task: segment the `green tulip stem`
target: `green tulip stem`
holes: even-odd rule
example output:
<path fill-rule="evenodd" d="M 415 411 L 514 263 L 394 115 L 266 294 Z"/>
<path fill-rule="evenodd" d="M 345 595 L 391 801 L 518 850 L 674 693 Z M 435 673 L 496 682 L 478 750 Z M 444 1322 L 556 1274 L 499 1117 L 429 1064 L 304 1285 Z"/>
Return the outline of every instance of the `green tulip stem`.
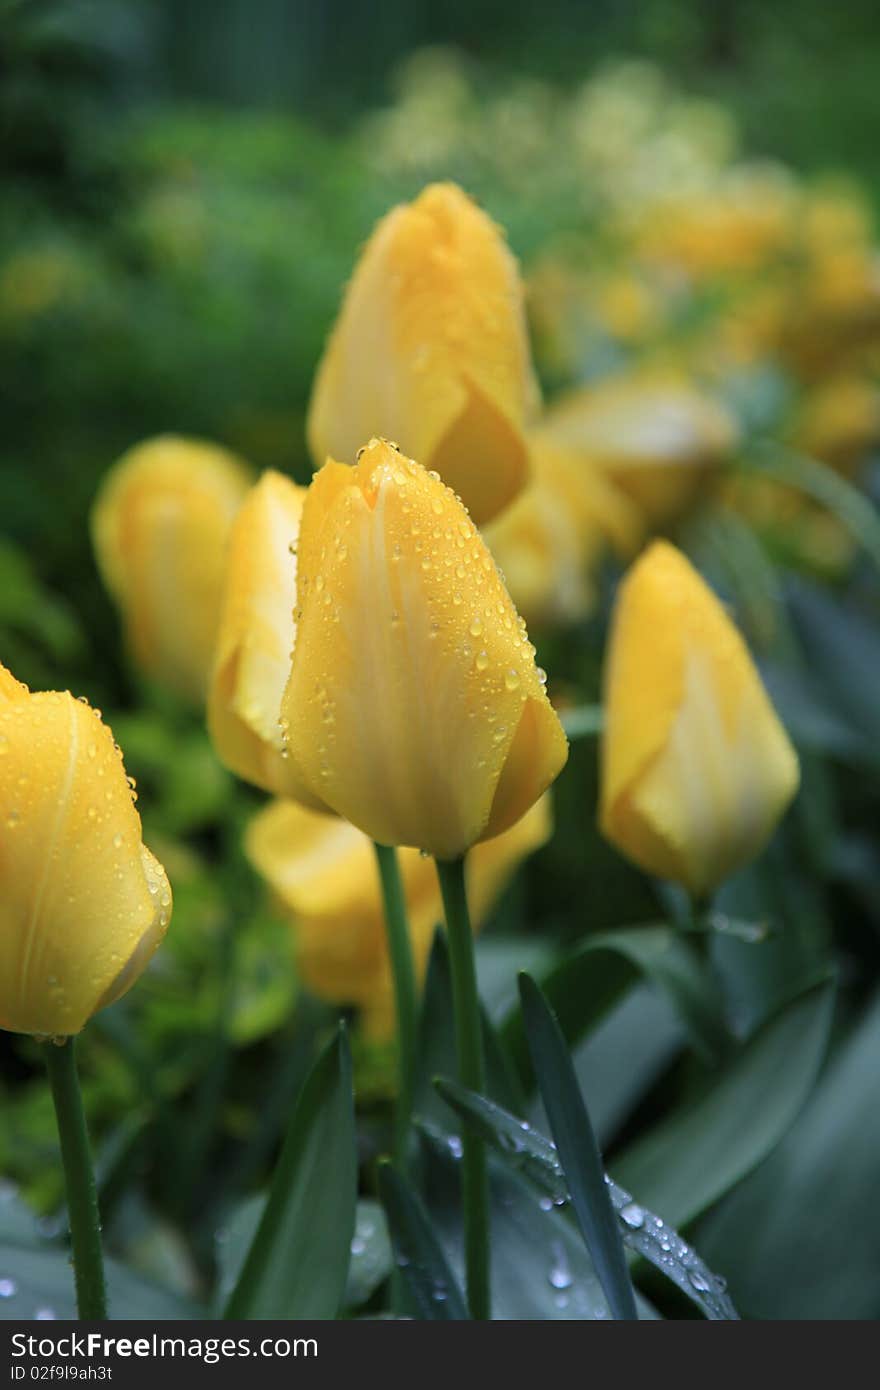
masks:
<path fill-rule="evenodd" d="M 89 1142 L 77 1072 L 74 1041 L 72 1037 L 62 1044 L 50 1043 L 46 1046 L 47 1069 L 56 1115 L 64 1174 L 78 1313 L 82 1320 L 98 1320 L 107 1318 L 106 1295 L 98 1203 Z"/>
<path fill-rule="evenodd" d="M 465 888 L 464 857 L 450 861 L 436 861 L 445 913 L 452 979 L 455 1032 L 460 1083 L 472 1091 L 483 1094 L 485 1083 L 482 1026 L 475 966 L 473 938 Z M 489 1209 L 488 1176 L 484 1141 L 465 1126 L 462 1138 L 462 1176 L 467 1297 L 473 1319 L 490 1318 Z"/>
<path fill-rule="evenodd" d="M 394 1152 L 399 1168 L 406 1170 L 414 1088 L 418 1017 L 417 988 L 405 899 L 396 849 L 376 843 L 375 849 L 381 883 L 396 1010 L 398 1058 L 398 1086 L 394 1117 Z"/>

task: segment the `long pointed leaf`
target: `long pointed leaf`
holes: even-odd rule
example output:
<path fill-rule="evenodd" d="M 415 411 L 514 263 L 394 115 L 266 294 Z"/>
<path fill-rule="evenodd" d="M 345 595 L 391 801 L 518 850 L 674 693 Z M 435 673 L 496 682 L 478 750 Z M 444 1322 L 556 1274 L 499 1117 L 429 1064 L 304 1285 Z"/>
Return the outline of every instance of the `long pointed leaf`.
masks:
<path fill-rule="evenodd" d="M 521 1002 L 533 1065 L 577 1218 L 614 1318 L 634 1321 L 638 1317 L 632 1284 L 626 1262 L 619 1228 L 606 1185 L 603 1166 L 589 1117 L 579 1089 L 571 1058 L 555 1018 L 534 981 L 526 973 L 519 976 Z"/>
<path fill-rule="evenodd" d="M 834 990 L 826 981 L 796 998 L 757 1032 L 706 1094 L 687 1109 L 678 1111 L 628 1148 L 614 1164 L 615 1176 L 678 1227 L 700 1215 L 762 1161 L 786 1133 L 812 1091 L 828 1045 Z"/>
<path fill-rule="evenodd" d="M 319 1059 L 304 1085 L 276 1168 L 266 1206 L 224 1315 L 231 1319 L 330 1319 L 336 1316 L 345 1290 L 355 1218 L 357 1169 L 350 1052 L 343 1028 Z"/>
<path fill-rule="evenodd" d="M 423 1320 L 466 1320 L 468 1315 L 463 1296 L 433 1229 L 428 1215 L 421 1201 L 409 1184 L 387 1161 L 379 1165 L 379 1190 L 389 1225 L 401 1281 L 406 1291 L 413 1315 Z"/>

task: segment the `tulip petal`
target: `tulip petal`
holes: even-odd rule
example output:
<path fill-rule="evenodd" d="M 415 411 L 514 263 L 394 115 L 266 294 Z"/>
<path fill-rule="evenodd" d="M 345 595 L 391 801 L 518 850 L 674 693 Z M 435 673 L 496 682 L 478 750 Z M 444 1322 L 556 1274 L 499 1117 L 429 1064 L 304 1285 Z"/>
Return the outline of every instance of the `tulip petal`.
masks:
<path fill-rule="evenodd" d="M 710 470 L 732 452 L 737 440 L 736 422 L 717 400 L 685 378 L 671 372 L 643 372 L 608 379 L 571 392 L 554 403 L 542 426 L 547 436 L 562 446 L 579 451 L 584 459 L 601 468 L 658 525 L 681 513 L 693 502 L 706 481 Z"/>
<path fill-rule="evenodd" d="M 65 693 L 42 693 L 0 704 L 0 877 L 4 886 L 0 911 L 0 1027 L 40 1035 L 65 1035 L 78 1032 L 131 962 L 126 988 L 134 977 L 134 955 L 140 969 L 164 933 L 170 914 L 170 889 L 151 857 L 149 872 L 143 854 L 140 822 L 119 753 L 110 731 L 91 708 Z"/>
<path fill-rule="evenodd" d="M 437 471 L 459 492 L 480 525 L 506 505 L 527 480 L 528 455 L 521 431 L 537 404 L 538 392 L 531 366 L 521 287 L 516 262 L 490 219 L 454 184 L 429 185 L 412 205 L 396 207 L 379 223 L 360 259 L 317 374 L 308 420 L 309 443 L 316 464 L 328 456 L 350 460 L 364 440 L 381 435 L 397 440 L 402 449 Z"/>
<path fill-rule="evenodd" d="M 297 544 L 305 491 L 277 472 L 267 471 L 247 496 L 233 525 L 228 552 L 223 601 L 207 709 L 209 731 L 221 760 L 241 777 L 266 790 L 305 801 L 315 809 L 323 809 L 299 778 L 295 764 L 286 756 L 280 723 L 281 699 L 288 678 L 295 635 Z"/>
<path fill-rule="evenodd" d="M 456 857 L 481 838 L 497 834 L 545 790 L 566 761 L 567 742 L 535 668 L 533 649 L 481 537 L 449 488 L 387 444 L 373 440 L 353 470 L 330 462 L 315 476 L 304 507 L 299 558 L 301 611 L 292 668 L 282 707 L 291 754 L 313 792 L 379 843 L 415 846 L 444 859 Z M 515 754 L 495 813 L 493 803 L 512 750 Z M 516 740 L 522 723 L 524 743 Z"/>

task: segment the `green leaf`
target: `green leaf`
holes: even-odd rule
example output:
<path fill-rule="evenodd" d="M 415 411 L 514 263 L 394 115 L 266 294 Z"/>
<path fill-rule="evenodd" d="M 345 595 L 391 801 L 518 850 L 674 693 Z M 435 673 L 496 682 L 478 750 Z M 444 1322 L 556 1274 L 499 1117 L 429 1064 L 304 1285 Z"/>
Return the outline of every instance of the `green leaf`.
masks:
<path fill-rule="evenodd" d="M 573 1064 L 557 1022 L 535 982 L 524 972 L 519 978 L 520 995 L 528 1041 L 539 1086 L 577 1219 L 614 1317 L 620 1320 L 637 1320 L 637 1316 L 632 1285 L 626 1263 L 621 1236 L 604 1179 L 604 1169 L 589 1116 L 576 1079 Z"/>
<path fill-rule="evenodd" d="M 692 1248 L 667 1223 L 634 1201 L 632 1196 L 606 1175 L 605 1182 L 617 1218 L 624 1243 L 652 1264 L 681 1289 L 710 1320 L 731 1320 L 738 1316 L 725 1291 L 723 1282 L 715 1276 Z M 436 1086 L 447 1103 L 480 1133 L 506 1161 L 545 1194 L 551 1205 L 562 1208 L 570 1201 L 570 1194 L 555 1146 L 541 1134 L 492 1102 L 445 1079 L 438 1079 Z"/>
<path fill-rule="evenodd" d="M 617 1179 L 675 1226 L 683 1226 L 708 1208 L 760 1163 L 786 1133 L 812 1090 L 827 1048 L 833 1005 L 833 989 L 827 981 L 804 993 L 776 1015 L 746 1044 L 702 1098 L 683 1111 L 674 1113 L 625 1152 L 612 1166 Z"/>
<path fill-rule="evenodd" d="M 489 1153 L 492 1317 L 496 1320 L 605 1320 L 609 1315 L 607 1301 L 582 1238 L 565 1214 L 537 1192 L 533 1184 Z M 422 1160 L 431 1217 L 452 1269 L 462 1277 L 462 1241 L 460 1187 L 460 1146 L 427 1126 L 421 1126 L 424 1141 Z M 658 1316 L 642 1296 L 638 1297 L 640 1316 L 650 1318 Z"/>
<path fill-rule="evenodd" d="M 766 1161 L 699 1223 L 700 1248 L 726 1271 L 738 1302 L 750 1318 L 793 1319 L 877 1320 L 880 1316 L 880 1206 L 877 1199 L 880 1110 L 877 1099 L 880 1046 L 880 993 L 875 995 L 868 1009 L 838 1045 L 813 1095 L 785 1137 Z"/>
<path fill-rule="evenodd" d="M 669 998 L 686 1027 L 695 1047 L 704 1057 L 713 1058 L 722 1053 L 727 1041 L 721 1017 L 721 1001 L 716 986 L 691 946 L 674 928 L 659 925 L 620 929 L 592 935 L 540 980 L 541 989 L 556 1014 L 565 1040 L 571 1044 L 595 1027 L 639 980 L 645 979 L 663 991 Z M 510 1014 L 502 1030 L 502 1038 L 523 1080 L 530 1075 L 528 1050 L 519 1010 Z"/>
<path fill-rule="evenodd" d="M 27 1321 L 34 1319 L 74 1320 L 78 1317 L 69 1250 L 47 1244 L 42 1248 L 2 1243 L 0 1247 L 0 1278 L 7 1293 L 0 1297 L 0 1320 Z M 200 1319 L 205 1312 L 195 1304 L 135 1274 L 114 1260 L 105 1260 L 110 1316 L 115 1319 L 148 1321 Z"/>
<path fill-rule="evenodd" d="M 458 1070 L 455 1040 L 451 974 L 445 933 L 438 929 L 433 942 L 422 1000 L 414 1092 L 413 1113 L 423 1120 L 442 1125 L 446 1118 L 445 1108 L 439 1103 L 432 1080 L 437 1074 L 456 1075 Z M 514 1111 L 524 1108 L 524 1098 L 494 1029 L 483 1012 L 483 1027 L 487 1093 Z"/>
<path fill-rule="evenodd" d="M 319 1059 L 304 1086 L 276 1168 L 265 1209 L 224 1315 L 231 1319 L 297 1318 L 330 1319 L 339 1311 L 348 1272 L 356 1202 L 357 1163 L 350 1052 L 343 1028 Z"/>
<path fill-rule="evenodd" d="M 408 1314 L 423 1320 L 466 1320 L 468 1313 L 463 1296 L 421 1201 L 413 1189 L 389 1162 L 382 1162 L 378 1172 L 379 1190 L 386 1213 L 406 1301 Z"/>
<path fill-rule="evenodd" d="M 345 1308 L 356 1308 L 365 1303 L 392 1271 L 393 1257 L 385 1214 L 380 1204 L 372 1199 L 358 1200 L 354 1233 L 351 1243 L 351 1259 L 345 1291 L 344 1304 Z"/>

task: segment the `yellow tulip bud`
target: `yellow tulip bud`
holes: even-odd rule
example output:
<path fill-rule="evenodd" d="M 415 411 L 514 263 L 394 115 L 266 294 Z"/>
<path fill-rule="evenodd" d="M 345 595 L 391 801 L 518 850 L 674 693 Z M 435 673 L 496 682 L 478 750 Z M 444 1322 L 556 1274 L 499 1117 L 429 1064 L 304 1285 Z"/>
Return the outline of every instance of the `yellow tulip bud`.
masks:
<path fill-rule="evenodd" d="M 316 996 L 338 1005 L 358 1005 L 367 1031 L 376 1038 L 388 1038 L 394 1030 L 394 999 L 381 892 L 374 850 L 367 836 L 345 821 L 312 813 L 292 802 L 276 801 L 257 814 L 246 832 L 246 853 L 294 921 L 299 972 L 304 983 Z M 546 842 L 552 831 L 550 796 L 545 794 L 513 827 L 494 839 L 476 846 L 466 862 L 467 884 L 473 927 L 478 930 L 521 860 Z M 423 978 L 434 930 L 444 917 L 435 865 L 411 848 L 399 853 L 415 967 L 419 978 Z"/>
<path fill-rule="evenodd" d="M 413 204 L 397 206 L 378 225 L 361 256 L 317 374 L 308 419 L 308 440 L 317 467 L 329 456 L 350 460 L 366 439 L 381 435 L 396 440 L 403 450 L 437 472 L 461 496 L 479 525 L 497 513 L 516 495 L 528 477 L 528 455 L 521 431 L 538 398 L 532 371 L 518 268 L 497 227 L 454 183 L 427 186 Z"/>
<path fill-rule="evenodd" d="M 760 852 L 798 788 L 798 759 L 765 691 L 744 642 L 722 606 L 685 557 L 667 542 L 654 542 L 624 579 L 615 608 L 606 671 L 606 721 L 602 747 L 601 826 L 608 839 L 647 871 L 682 884 L 695 896 L 702 896 Z"/>
<path fill-rule="evenodd" d="M 653 524 L 660 527 L 692 505 L 712 470 L 732 452 L 737 440 L 737 428 L 731 416 L 714 398 L 675 373 L 643 374 L 617 377 L 572 392 L 556 402 L 546 415 L 545 430 L 557 443 L 576 450 L 593 463 L 605 469 L 614 482 L 636 502 Z"/>
<path fill-rule="evenodd" d="M 590 614 L 596 598 L 591 576 L 608 546 L 629 557 L 636 552 L 644 536 L 644 523 L 636 506 L 591 462 L 536 431 L 532 438 L 532 481 L 504 513 L 484 530 L 485 538 L 505 578 L 505 583 L 517 608 L 531 626 L 576 621 Z"/>
<path fill-rule="evenodd" d="M 92 514 L 92 534 L 98 565 L 106 585 L 121 611 L 132 656 L 143 673 L 195 704 L 203 702 L 211 667 L 225 563 L 225 549 L 231 524 L 252 479 L 246 466 L 226 450 L 205 442 L 168 436 L 147 441 L 127 452 L 102 483 Z"/>
<path fill-rule="evenodd" d="M 163 868 L 142 844 L 140 820 L 117 746 L 98 713 L 66 692 L 31 693 L 0 666 L 0 1029 L 43 1036 L 65 1036 L 79 1032 L 92 1014 L 122 996 L 142 972 L 166 931 L 171 909 L 170 887 Z"/>
<path fill-rule="evenodd" d="M 532 647 L 483 540 L 455 495 L 443 482 L 385 442 L 373 440 L 353 468 L 329 461 L 312 480 L 303 510 L 298 553 L 299 618 L 291 674 L 282 702 L 290 754 L 311 793 L 381 844 L 414 846 L 445 859 L 456 858 L 477 841 L 495 836 L 517 821 L 557 776 L 567 757 L 567 741 L 544 688 Z"/>
<path fill-rule="evenodd" d="M 208 727 L 218 756 L 229 768 L 254 785 L 321 810 L 321 804 L 303 784 L 294 761 L 287 756 L 280 723 L 281 701 L 290 670 L 295 634 L 297 547 L 305 490 L 277 472 L 267 471 L 245 499 L 232 527 L 214 665 L 207 706 Z"/>

